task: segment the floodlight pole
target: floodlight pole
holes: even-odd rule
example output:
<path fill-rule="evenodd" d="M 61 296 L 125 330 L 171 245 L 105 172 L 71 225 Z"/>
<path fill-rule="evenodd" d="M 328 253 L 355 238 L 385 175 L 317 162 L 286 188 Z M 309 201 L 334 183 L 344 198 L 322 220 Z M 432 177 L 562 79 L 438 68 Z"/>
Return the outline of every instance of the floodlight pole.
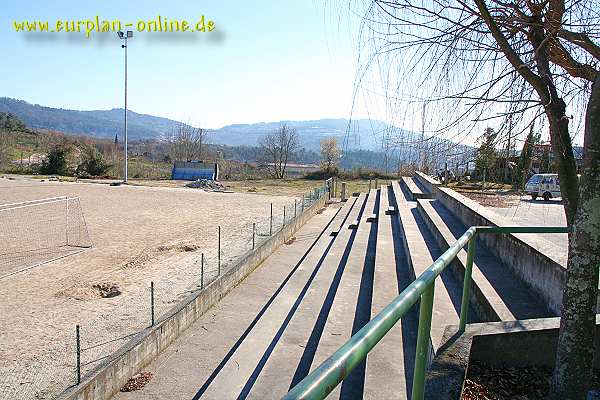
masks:
<path fill-rule="evenodd" d="M 124 155 L 125 159 L 124 168 L 124 183 L 128 183 L 128 108 L 127 99 L 128 77 L 128 38 L 133 37 L 133 31 L 128 31 L 124 33 L 119 30 L 118 35 L 120 39 L 126 41 L 122 46 L 125 50 L 125 73 L 124 96 L 124 105 L 125 109 L 124 114 Z"/>
<path fill-rule="evenodd" d="M 127 115 L 128 111 L 127 100 L 127 94 L 128 72 L 128 63 L 127 56 L 128 51 L 127 36 L 125 36 L 125 43 L 124 47 L 125 51 L 125 86 L 124 101 L 125 105 L 124 120 L 124 151 L 125 155 L 124 176 L 124 182 L 127 183 L 128 181 L 128 126 Z"/>

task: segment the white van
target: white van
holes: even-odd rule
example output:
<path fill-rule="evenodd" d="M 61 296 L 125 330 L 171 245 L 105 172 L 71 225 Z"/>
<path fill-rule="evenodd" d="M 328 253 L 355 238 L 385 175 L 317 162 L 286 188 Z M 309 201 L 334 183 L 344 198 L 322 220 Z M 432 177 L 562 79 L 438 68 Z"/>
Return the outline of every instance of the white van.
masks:
<path fill-rule="evenodd" d="M 539 197 L 543 197 L 544 201 L 548 201 L 553 198 L 561 197 L 560 184 L 558 174 L 534 174 L 528 181 L 525 186 L 525 191 L 535 200 Z"/>

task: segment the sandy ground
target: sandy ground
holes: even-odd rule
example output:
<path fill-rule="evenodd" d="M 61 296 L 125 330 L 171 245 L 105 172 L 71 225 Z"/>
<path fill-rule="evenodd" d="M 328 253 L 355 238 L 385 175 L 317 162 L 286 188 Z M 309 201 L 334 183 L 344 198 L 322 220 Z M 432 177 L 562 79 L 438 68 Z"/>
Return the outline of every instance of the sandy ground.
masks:
<path fill-rule="evenodd" d="M 258 229 L 268 231 L 267 219 L 271 202 L 279 215 L 286 204 L 289 217 L 295 201 L 292 197 L 234 193 L 209 193 L 196 189 L 132 186 L 115 187 L 103 184 L 43 182 L 25 179 L 9 180 L 0 178 L 0 204 L 59 196 L 79 196 L 94 247 L 92 249 L 33 269 L 0 281 L 0 398 L 45 398 L 65 382 L 74 378 L 74 363 L 75 325 L 81 325 L 82 347 L 87 349 L 99 343 L 139 331 L 150 323 L 149 285 L 151 281 L 155 282 L 157 316 L 165 312 L 200 283 L 199 253 L 206 252 L 206 281 L 216 274 L 217 225 L 222 228 L 222 256 L 224 266 L 251 248 L 252 223 L 263 220 Z M 125 343 L 119 340 L 85 351 L 82 356 L 85 373 L 96 365 L 94 361 Z M 109 298 L 101 297 L 115 287 L 122 294 Z M 50 381 L 54 386 L 44 391 L 44 381 Z M 281 225 L 280 215 L 274 224 Z"/>

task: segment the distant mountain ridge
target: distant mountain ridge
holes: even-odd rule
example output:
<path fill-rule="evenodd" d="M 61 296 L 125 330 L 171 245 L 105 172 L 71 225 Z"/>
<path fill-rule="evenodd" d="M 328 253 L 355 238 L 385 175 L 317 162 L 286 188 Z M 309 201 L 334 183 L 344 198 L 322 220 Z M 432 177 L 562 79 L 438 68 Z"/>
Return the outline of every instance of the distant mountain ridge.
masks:
<path fill-rule="evenodd" d="M 213 143 L 234 146 L 240 145 L 255 146 L 265 134 L 276 129 L 284 123 L 297 130 L 300 140 L 300 144 L 308 149 L 318 149 L 320 141 L 323 137 L 336 136 L 342 145 L 347 138 L 348 149 L 381 150 L 380 139 L 382 131 L 393 129 L 396 133 L 402 131 L 403 135 L 410 136 L 415 134 L 376 120 L 359 119 L 350 122 L 346 119 L 322 119 L 309 121 L 284 121 L 249 124 L 233 124 L 212 131 L 210 139 Z M 16 115 L 32 129 L 55 130 L 71 134 L 78 134 L 101 138 L 114 138 L 115 135 L 122 136 L 123 126 L 123 109 L 82 111 L 47 107 L 12 98 L 0 97 L 0 111 Z M 144 114 L 140 114 L 129 110 L 128 131 L 130 140 L 145 139 L 156 139 L 171 133 L 180 122 L 171 119 Z"/>
<path fill-rule="evenodd" d="M 0 112 L 12 113 L 17 116 L 33 129 L 55 130 L 71 134 L 80 134 L 100 138 L 112 138 L 117 134 L 121 136 L 123 129 L 123 109 L 83 111 L 54 108 L 31 104 L 21 100 L 3 97 L 0 101 Z M 164 118 L 141 114 L 129 110 L 128 117 L 128 134 L 131 139 L 157 138 L 166 133 L 170 132 L 179 122 Z"/>

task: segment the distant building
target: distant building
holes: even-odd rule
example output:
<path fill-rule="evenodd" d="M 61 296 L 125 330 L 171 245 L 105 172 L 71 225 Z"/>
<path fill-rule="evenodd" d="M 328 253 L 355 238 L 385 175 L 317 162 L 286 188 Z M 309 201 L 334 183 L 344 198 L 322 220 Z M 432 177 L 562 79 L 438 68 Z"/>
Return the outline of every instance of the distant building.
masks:
<path fill-rule="evenodd" d="M 173 167 L 171 180 L 195 180 L 202 179 L 219 181 L 219 167 L 217 163 L 206 163 L 202 161 L 175 161 Z"/>
<path fill-rule="evenodd" d="M 554 154 L 550 143 L 534 144 L 532 162 L 532 170 L 537 173 L 550 172 L 557 172 L 553 167 L 555 160 Z M 580 170 L 583 160 L 583 147 L 577 146 L 573 146 L 573 152 L 577 169 Z"/>
<path fill-rule="evenodd" d="M 529 173 L 531 174 L 538 173 L 553 173 L 557 172 L 555 164 L 555 157 L 550 143 L 541 143 L 534 145 L 532 153 L 531 165 Z M 573 146 L 573 152 L 577 169 L 580 170 L 583 160 L 584 153 L 583 151 L 583 147 L 579 146 Z M 515 152 L 515 156 L 510 158 L 510 161 L 518 164 L 521 155 L 521 151 Z M 498 157 L 501 166 L 505 159 L 504 157 Z"/>

